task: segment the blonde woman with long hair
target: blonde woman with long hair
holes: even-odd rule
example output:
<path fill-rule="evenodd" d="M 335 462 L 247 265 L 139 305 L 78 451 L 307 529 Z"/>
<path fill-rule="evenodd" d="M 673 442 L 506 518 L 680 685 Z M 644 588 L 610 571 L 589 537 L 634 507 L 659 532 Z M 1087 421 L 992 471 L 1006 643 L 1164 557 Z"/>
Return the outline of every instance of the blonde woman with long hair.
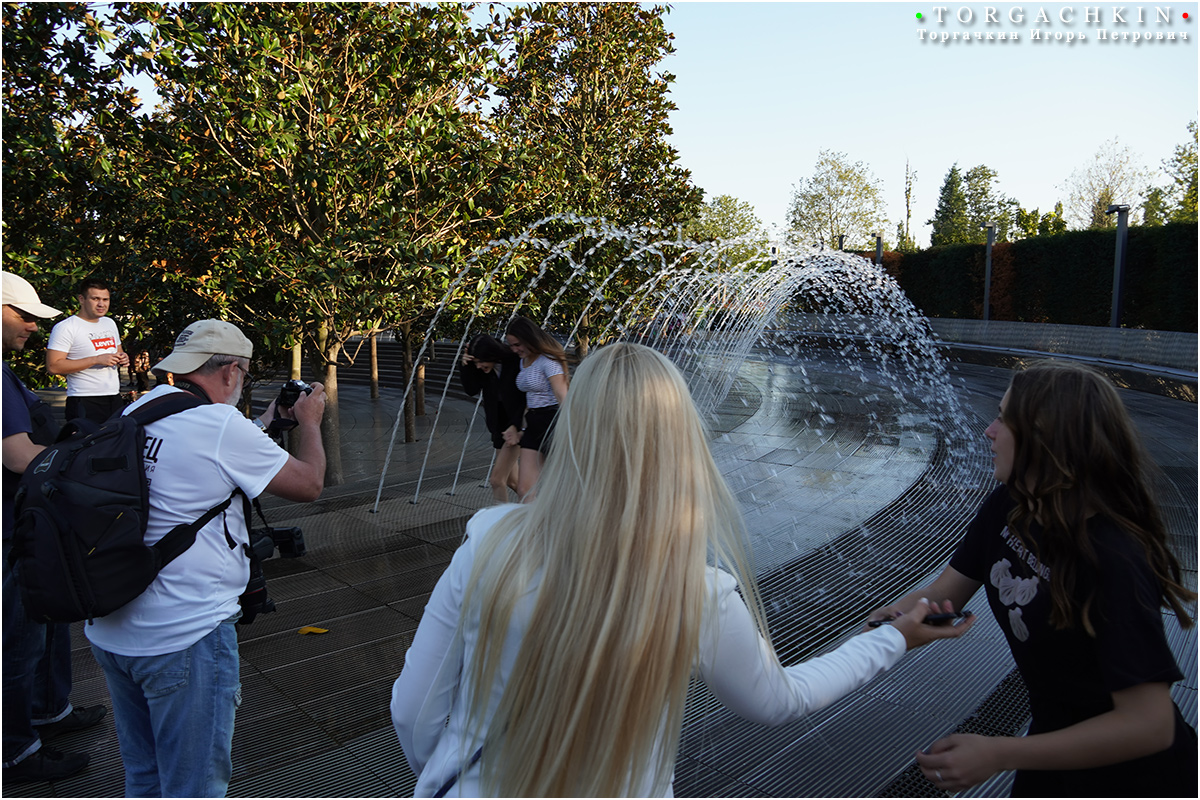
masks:
<path fill-rule="evenodd" d="M 583 362 L 560 413 L 552 450 L 533 503 L 481 510 L 467 525 L 467 538 L 433 591 L 393 692 L 391 710 L 400 743 L 417 778 L 416 795 L 577 796 L 669 796 L 689 679 L 696 672 L 728 707 L 748 719 L 771 725 L 785 723 L 829 704 L 894 665 L 907 650 L 935 639 L 961 636 L 972 624 L 938 627 L 921 622 L 932 606 L 922 603 L 893 624 L 854 637 L 835 651 L 797 666 L 782 668 L 769 641 L 757 589 L 743 552 L 742 516 L 709 451 L 703 427 L 681 375 L 667 358 L 641 345 L 618 343 L 601 349 Z"/>

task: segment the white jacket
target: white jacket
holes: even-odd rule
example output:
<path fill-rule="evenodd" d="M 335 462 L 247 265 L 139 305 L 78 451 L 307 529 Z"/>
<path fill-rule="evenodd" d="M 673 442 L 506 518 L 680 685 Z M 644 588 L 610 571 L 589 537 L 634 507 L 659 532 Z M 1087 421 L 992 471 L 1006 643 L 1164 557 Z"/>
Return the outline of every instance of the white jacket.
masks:
<path fill-rule="evenodd" d="M 768 725 L 784 724 L 831 704 L 897 663 L 907 650 L 903 634 L 888 625 L 854 637 L 833 652 L 796 666 L 780 669 L 736 589 L 736 580 L 726 571 L 710 568 L 708 582 L 716 603 L 707 605 L 700 636 L 699 676 L 722 703 L 742 718 Z M 432 592 L 401 673 L 393 687 L 391 711 L 400 744 L 418 780 L 414 796 L 431 796 L 459 770 L 481 744 L 469 738 L 467 692 L 460 691 L 460 682 L 470 678 L 463 665 L 471 663 L 479 634 L 478 612 L 473 612 L 459 638 L 457 628 L 464 592 L 480 542 L 499 519 L 517 506 L 508 505 L 481 510 L 467 524 L 467 537 Z M 490 719 L 510 675 L 536 598 L 537 584 L 516 605 L 510 634 L 505 643 L 498 677 L 492 689 Z M 448 796 L 479 796 L 481 789 L 478 763 L 461 774 Z M 648 776 L 637 795 L 671 794 L 671 786 L 653 787 Z"/>

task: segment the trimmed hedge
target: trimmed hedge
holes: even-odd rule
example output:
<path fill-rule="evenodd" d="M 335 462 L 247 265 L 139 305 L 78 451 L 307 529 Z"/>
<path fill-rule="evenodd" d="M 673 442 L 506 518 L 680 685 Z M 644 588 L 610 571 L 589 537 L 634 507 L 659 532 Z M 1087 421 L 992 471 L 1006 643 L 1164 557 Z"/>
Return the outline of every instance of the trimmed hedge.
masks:
<path fill-rule="evenodd" d="M 991 320 L 1106 326 L 1110 321 L 1116 230 L 1072 232 L 1052 237 L 1038 237 L 994 245 L 991 293 Z M 1129 228 L 1123 315 L 1122 327 L 1197 332 L 1197 224 L 1180 223 L 1156 227 Z M 954 245 L 904 254 L 885 253 L 885 269 L 894 276 L 917 308 L 930 317 L 981 319 L 986 251 L 985 245 Z"/>

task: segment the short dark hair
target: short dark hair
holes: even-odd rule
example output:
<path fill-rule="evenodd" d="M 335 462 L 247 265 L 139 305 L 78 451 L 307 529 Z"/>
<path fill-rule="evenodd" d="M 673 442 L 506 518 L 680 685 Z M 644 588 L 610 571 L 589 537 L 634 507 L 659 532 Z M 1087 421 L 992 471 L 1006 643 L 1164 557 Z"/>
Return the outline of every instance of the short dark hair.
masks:
<path fill-rule="evenodd" d="M 82 297 L 86 295 L 90 289 L 97 289 L 105 291 L 111 291 L 108 282 L 98 277 L 89 277 L 80 283 L 77 292 L 77 296 Z"/>

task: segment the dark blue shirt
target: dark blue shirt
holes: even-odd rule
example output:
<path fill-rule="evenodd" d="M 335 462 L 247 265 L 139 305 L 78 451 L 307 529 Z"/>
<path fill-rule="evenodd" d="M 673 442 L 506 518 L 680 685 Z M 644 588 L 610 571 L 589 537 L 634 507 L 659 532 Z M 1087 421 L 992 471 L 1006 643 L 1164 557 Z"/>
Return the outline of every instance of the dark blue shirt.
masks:
<path fill-rule="evenodd" d="M 24 386 L 7 363 L 3 363 L 3 417 L 1 438 L 7 438 L 12 435 L 23 433 L 32 433 L 33 428 L 29 409 L 40 401 L 38 397 Z M 11 536 L 14 525 L 13 501 L 21 475 L 4 468 L 3 473 L 3 538 L 7 540 Z"/>

